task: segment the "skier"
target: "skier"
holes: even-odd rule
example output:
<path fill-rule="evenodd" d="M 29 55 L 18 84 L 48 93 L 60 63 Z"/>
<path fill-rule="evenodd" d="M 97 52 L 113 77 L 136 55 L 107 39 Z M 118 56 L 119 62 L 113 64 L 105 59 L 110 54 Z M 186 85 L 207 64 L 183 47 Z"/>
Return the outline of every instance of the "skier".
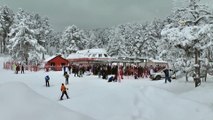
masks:
<path fill-rule="evenodd" d="M 69 75 L 66 71 L 64 75 L 65 79 L 65 83 L 66 85 L 69 84 Z"/>
<path fill-rule="evenodd" d="M 68 100 L 69 98 L 69 97 L 67 93 L 68 88 L 66 88 L 66 87 L 62 82 L 61 88 L 62 96 L 61 94 L 60 100 L 63 100 L 64 93 L 66 96 Z"/>
<path fill-rule="evenodd" d="M 50 87 L 49 81 L 50 79 L 49 75 L 46 75 L 45 78 L 46 87 Z"/>

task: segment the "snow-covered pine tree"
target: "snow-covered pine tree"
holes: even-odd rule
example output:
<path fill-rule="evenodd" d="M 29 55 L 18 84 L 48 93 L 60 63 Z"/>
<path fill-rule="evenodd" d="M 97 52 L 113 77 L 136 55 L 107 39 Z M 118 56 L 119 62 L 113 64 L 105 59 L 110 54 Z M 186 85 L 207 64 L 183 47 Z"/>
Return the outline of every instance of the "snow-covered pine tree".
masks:
<path fill-rule="evenodd" d="M 74 25 L 70 26 L 68 26 L 64 31 L 62 34 L 62 37 L 60 41 L 62 50 L 61 52 L 65 54 L 65 56 L 67 56 L 71 53 L 76 52 L 78 50 L 83 50 L 85 47 L 86 39 L 86 35 L 85 35 L 83 30 L 81 30 Z"/>
<path fill-rule="evenodd" d="M 10 29 L 9 38 L 9 43 L 8 48 L 10 53 L 15 60 L 25 61 L 26 65 L 27 64 L 30 62 L 38 63 L 37 62 L 42 59 L 41 53 L 46 51 L 43 45 L 44 41 L 43 39 L 37 39 L 37 35 L 43 30 L 40 31 L 39 28 L 40 30 L 42 26 L 37 26 L 35 23 L 39 22 L 38 19 L 34 19 L 36 18 L 35 15 L 33 15 L 21 9 L 19 9 L 15 16 L 14 23 L 11 27 Z"/>
<path fill-rule="evenodd" d="M 98 43 L 97 38 L 95 35 L 94 31 L 92 30 L 84 30 L 85 36 L 86 36 L 86 40 L 85 43 L 86 41 L 85 45 L 85 49 L 87 49 L 98 48 L 98 44 L 96 43 Z"/>
<path fill-rule="evenodd" d="M 121 32 L 124 39 L 123 43 L 124 45 L 123 49 L 124 49 L 127 56 L 130 57 L 140 57 L 136 55 L 140 55 L 138 53 L 138 47 L 135 43 L 137 42 L 135 41 L 141 38 L 140 30 L 141 28 L 141 24 L 135 23 L 126 23 L 128 24 L 119 25 L 122 27 L 122 31 Z"/>
<path fill-rule="evenodd" d="M 6 53 L 7 49 L 6 47 L 8 42 L 8 36 L 9 30 L 11 26 L 13 23 L 14 18 L 14 14 L 12 10 L 6 6 L 1 6 L 0 9 L 0 34 L 1 32 L 0 37 L 1 35 L 0 44 L 0 53 Z"/>
<path fill-rule="evenodd" d="M 145 25 L 139 24 L 136 25 L 135 23 L 136 26 L 133 28 L 136 30 L 132 30 L 135 32 L 133 32 L 134 34 L 133 38 L 135 39 L 133 45 L 135 49 L 134 50 L 136 57 L 142 57 L 144 58 L 148 56 L 146 56 L 147 54 L 146 50 L 145 52 L 146 44 L 146 40 L 144 36 L 145 36 L 145 32 L 146 24 Z"/>
<path fill-rule="evenodd" d="M 51 36 L 53 31 L 54 30 L 50 27 L 49 20 L 47 17 L 43 18 L 38 14 L 36 14 L 31 17 L 33 17 L 32 19 L 33 25 L 30 27 L 34 30 L 35 38 L 39 43 L 37 43 L 43 46 L 47 49 L 49 49 L 46 46 L 48 41 L 53 37 Z M 41 52 L 42 56 L 42 59 L 44 59 L 44 55 L 45 53 L 41 51 L 42 53 Z"/>
<path fill-rule="evenodd" d="M 158 49 L 159 45 L 161 42 L 161 32 L 164 26 L 164 24 L 160 19 L 156 19 L 149 24 L 145 26 L 144 31 L 144 38 L 145 44 L 143 49 L 145 49 L 142 51 L 147 52 L 143 54 L 146 54 L 146 57 L 151 58 L 157 59 L 155 58 L 158 57 Z"/>
<path fill-rule="evenodd" d="M 62 33 L 60 32 L 56 32 L 52 31 L 49 35 L 49 38 L 47 39 L 45 43 L 47 51 L 47 54 L 52 55 L 56 55 L 54 54 L 60 53 L 61 47 L 60 42 Z"/>
<path fill-rule="evenodd" d="M 107 50 L 109 55 L 112 56 L 118 57 L 122 57 L 127 56 L 126 53 L 124 41 L 125 40 L 123 35 L 121 31 L 122 27 L 120 26 L 121 27 L 116 27 L 113 29 L 111 29 L 109 36 L 109 42 Z"/>
<path fill-rule="evenodd" d="M 99 45 L 102 46 L 103 48 L 107 48 L 107 46 L 109 43 L 109 36 L 111 29 L 112 28 L 104 28 L 102 32 L 100 34 L 101 38 L 100 36 L 98 40 L 99 42 L 98 43 L 98 47 Z"/>
<path fill-rule="evenodd" d="M 200 59 L 202 54 L 206 49 L 207 48 L 212 45 L 212 38 L 208 37 L 213 35 L 211 34 L 213 33 L 206 31 L 208 30 L 212 31 L 212 27 L 213 19 L 212 14 L 208 8 L 207 6 L 198 4 L 198 0 L 190 0 L 188 6 L 184 8 L 179 9 L 174 12 L 173 17 L 171 17 L 172 23 L 166 26 L 162 32 L 162 34 L 164 37 L 164 41 L 169 40 L 168 44 L 170 44 L 176 48 L 183 50 L 183 59 L 192 60 L 190 61 L 195 63 L 189 68 L 195 68 L 195 71 L 198 75 L 200 78 L 200 69 L 201 65 L 200 63 L 201 59 Z"/>
<path fill-rule="evenodd" d="M 98 28 L 100 29 L 94 29 L 93 31 L 96 37 L 96 42 L 95 42 L 97 47 L 99 48 L 103 48 L 107 49 L 107 47 L 109 43 L 109 39 L 111 28 L 100 28 L 102 29 Z"/>

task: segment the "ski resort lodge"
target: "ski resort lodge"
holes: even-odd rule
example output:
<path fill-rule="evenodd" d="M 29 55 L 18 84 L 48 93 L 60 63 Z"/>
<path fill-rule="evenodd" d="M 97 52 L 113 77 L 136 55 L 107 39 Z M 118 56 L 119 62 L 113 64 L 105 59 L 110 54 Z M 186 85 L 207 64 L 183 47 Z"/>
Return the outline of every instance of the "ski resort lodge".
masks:
<path fill-rule="evenodd" d="M 77 53 L 70 54 L 67 58 L 70 64 L 81 65 L 79 64 L 85 65 L 102 64 L 120 64 L 124 65 L 129 64 L 134 64 L 138 65 L 142 63 L 145 65 L 145 64 L 147 61 L 147 59 L 143 58 L 126 57 L 112 57 L 108 55 L 105 49 L 89 49 L 85 50 L 81 50 L 76 52 Z"/>

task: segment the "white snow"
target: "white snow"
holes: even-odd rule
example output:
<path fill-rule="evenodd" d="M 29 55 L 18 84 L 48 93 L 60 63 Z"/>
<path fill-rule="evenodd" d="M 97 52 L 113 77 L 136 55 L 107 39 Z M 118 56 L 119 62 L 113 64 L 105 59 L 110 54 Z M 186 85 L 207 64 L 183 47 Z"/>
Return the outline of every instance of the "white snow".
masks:
<path fill-rule="evenodd" d="M 89 54 L 87 53 L 94 54 L 107 54 L 106 50 L 101 48 L 97 49 L 91 49 L 81 50 L 77 51 L 77 53 L 82 54 Z"/>
<path fill-rule="evenodd" d="M 156 60 L 152 59 L 151 61 L 155 63 L 169 63 L 166 61 L 160 60 Z"/>
<path fill-rule="evenodd" d="M 60 105 L 55 101 L 50 100 L 40 95 L 34 91 L 25 84 L 20 82 L 7 82 L 9 83 L 4 83 L 0 85 L 0 110 L 2 114 L 1 113 L 0 119 L 3 120 L 28 120 L 26 119 L 35 120 L 61 120 L 61 119 L 65 120 L 69 120 L 73 119 L 78 120 L 95 120 L 89 117 L 76 112 L 70 110 Z"/>
<path fill-rule="evenodd" d="M 70 54 L 67 58 L 68 59 L 72 59 L 81 58 L 85 58 L 85 56 L 81 54 L 74 53 Z"/>
<path fill-rule="evenodd" d="M 44 60 L 44 62 L 47 62 L 51 60 L 57 56 L 55 55 L 53 56 L 51 56 Z"/>
<path fill-rule="evenodd" d="M 126 120 L 213 120 L 213 77 L 209 75 L 207 82 L 202 82 L 201 87 L 195 88 L 191 78 L 187 84 L 184 79 L 184 78 L 172 81 L 172 83 L 165 84 L 164 80 L 154 81 L 150 81 L 148 78 L 135 80 L 133 77 L 125 77 L 121 83 L 113 82 L 109 83 L 105 80 L 100 79 L 96 76 L 85 76 L 81 78 L 70 75 L 70 83 L 67 87 L 69 88 L 68 93 L 70 99 L 62 101 L 58 101 L 61 94 L 60 89 L 61 82 L 64 82 L 63 72 L 52 72 L 54 71 L 46 72 L 42 71 L 36 72 L 27 72 L 24 74 L 14 74 L 14 71 L 7 70 L 3 70 L 2 66 L 4 59 L 0 57 L 0 71 L 1 75 L 0 84 L 0 120 L 69 120 Z M 50 87 L 45 87 L 44 77 L 48 74 L 50 77 Z"/>
<path fill-rule="evenodd" d="M 80 50 L 75 53 L 70 54 L 67 58 L 68 59 L 84 58 L 112 58 L 108 55 L 107 54 L 107 53 L 105 49 L 104 49 L 98 48 L 100 49 L 92 49 Z"/>

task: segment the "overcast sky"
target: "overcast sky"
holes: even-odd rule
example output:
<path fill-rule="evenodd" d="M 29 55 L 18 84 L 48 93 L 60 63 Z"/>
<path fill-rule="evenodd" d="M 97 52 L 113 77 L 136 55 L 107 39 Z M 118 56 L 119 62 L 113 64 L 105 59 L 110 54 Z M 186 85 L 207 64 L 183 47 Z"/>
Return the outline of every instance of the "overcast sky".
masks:
<path fill-rule="evenodd" d="M 37 13 L 43 16 L 46 16 L 50 18 L 50 22 L 53 27 L 56 31 L 62 31 L 65 27 L 73 24 L 83 29 L 94 28 L 111 27 L 111 26 L 129 22 L 138 21 L 136 22 L 150 21 L 156 18 L 164 18 L 170 14 L 173 6 L 173 0 L 0 0 L 0 5 L 8 5 L 8 7 L 13 9 L 16 13 L 19 7 L 29 12 Z M 200 0 L 206 3 L 212 3 L 208 5 L 213 5 L 213 0 Z M 178 1 L 182 0 L 175 0 Z"/>

